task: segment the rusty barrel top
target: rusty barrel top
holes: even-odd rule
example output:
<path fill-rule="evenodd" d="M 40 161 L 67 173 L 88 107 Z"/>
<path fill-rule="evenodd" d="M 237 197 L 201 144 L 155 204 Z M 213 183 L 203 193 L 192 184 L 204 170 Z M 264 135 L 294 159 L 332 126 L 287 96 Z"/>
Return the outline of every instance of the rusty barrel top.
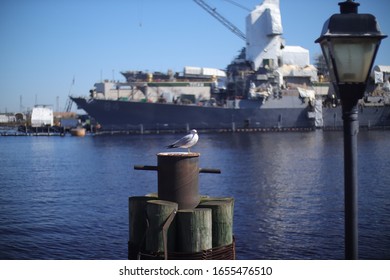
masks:
<path fill-rule="evenodd" d="M 159 199 L 171 201 L 178 203 L 180 209 L 193 209 L 200 203 L 199 188 L 199 169 L 198 165 L 200 153 L 175 152 L 173 153 L 169 153 L 161 153 L 157 154 L 158 160 L 158 195 Z"/>
<path fill-rule="evenodd" d="M 189 152 L 165 152 L 163 153 L 158 153 L 157 156 L 160 157 L 175 157 L 186 158 L 199 157 L 200 155 L 200 153 L 196 153 L 192 152 L 188 153 Z"/>

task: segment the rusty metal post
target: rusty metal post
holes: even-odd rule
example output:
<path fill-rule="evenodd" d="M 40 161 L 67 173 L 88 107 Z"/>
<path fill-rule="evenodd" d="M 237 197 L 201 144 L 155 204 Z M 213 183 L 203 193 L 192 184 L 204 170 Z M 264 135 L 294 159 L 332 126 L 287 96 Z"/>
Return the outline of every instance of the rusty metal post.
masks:
<path fill-rule="evenodd" d="M 158 195 L 159 199 L 171 201 L 178 203 L 178 209 L 193 209 L 198 205 L 200 201 L 198 176 L 199 172 L 198 162 L 200 154 L 198 153 L 157 153 L 158 161 Z"/>
<path fill-rule="evenodd" d="M 198 177 L 200 173 L 206 173 L 219 174 L 222 172 L 218 169 L 208 168 L 199 168 L 198 165 L 200 153 L 195 153 L 177 152 L 175 153 L 161 153 L 157 154 L 158 166 L 138 165 L 133 166 L 135 170 L 141 170 L 158 171 L 158 199 L 171 201 L 178 203 L 178 209 L 193 209 L 198 205 L 200 201 Z"/>

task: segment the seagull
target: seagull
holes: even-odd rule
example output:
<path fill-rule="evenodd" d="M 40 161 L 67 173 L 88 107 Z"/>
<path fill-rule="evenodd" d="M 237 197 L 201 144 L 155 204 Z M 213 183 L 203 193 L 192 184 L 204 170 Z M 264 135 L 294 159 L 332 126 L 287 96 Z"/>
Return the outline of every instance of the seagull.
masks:
<path fill-rule="evenodd" d="M 167 147 L 168 148 L 186 148 L 188 149 L 188 153 L 190 153 L 190 147 L 194 146 L 197 142 L 199 138 L 199 137 L 196 130 L 194 129 L 192 129 L 189 134 L 180 139 Z"/>

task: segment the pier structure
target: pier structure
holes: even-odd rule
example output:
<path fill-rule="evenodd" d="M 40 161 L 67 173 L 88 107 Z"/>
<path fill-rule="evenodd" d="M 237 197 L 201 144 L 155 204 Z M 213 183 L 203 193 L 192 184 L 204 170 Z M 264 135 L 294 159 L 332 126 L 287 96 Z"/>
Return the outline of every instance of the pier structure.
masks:
<path fill-rule="evenodd" d="M 199 194 L 199 173 L 221 173 L 220 169 L 199 168 L 199 153 L 176 152 L 177 153 L 157 153 L 157 166 L 136 165 L 133 169 L 142 170 L 158 171 L 158 193 L 129 197 L 129 226 L 128 259 L 235 259 L 235 244 L 233 232 L 234 199 L 229 197 L 210 197 Z"/>

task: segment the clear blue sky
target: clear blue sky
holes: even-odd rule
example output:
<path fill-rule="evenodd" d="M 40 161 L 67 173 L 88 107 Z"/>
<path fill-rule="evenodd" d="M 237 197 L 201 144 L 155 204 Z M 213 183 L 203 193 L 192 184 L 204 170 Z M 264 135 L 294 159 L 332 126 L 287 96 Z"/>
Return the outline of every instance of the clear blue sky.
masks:
<path fill-rule="evenodd" d="M 101 79 L 114 79 L 125 81 L 119 71 L 132 70 L 166 71 L 170 69 L 181 72 L 184 66 L 210 67 L 224 69 L 244 45 L 244 41 L 235 35 L 191 0 L 2 0 L 0 4 L 0 112 L 10 112 L 19 111 L 21 95 L 23 107 L 32 107 L 35 103 L 51 105 L 56 109 L 58 96 L 60 109 L 63 110 L 68 95 L 87 95 L 93 84 Z M 339 12 L 338 0 L 281 0 L 282 24 L 287 45 L 297 45 L 309 49 L 312 58 L 321 51 L 314 41 L 320 34 L 324 21 L 332 15 Z M 383 33 L 390 35 L 390 0 L 360 0 L 359 13 L 371 13 L 377 17 Z M 223 0 L 208 0 L 206 1 L 245 33 L 245 18 L 249 12 Z M 385 39 L 382 43 L 375 64 L 390 65 L 390 39 Z M 235 0 L 251 10 L 263 0 Z"/>

